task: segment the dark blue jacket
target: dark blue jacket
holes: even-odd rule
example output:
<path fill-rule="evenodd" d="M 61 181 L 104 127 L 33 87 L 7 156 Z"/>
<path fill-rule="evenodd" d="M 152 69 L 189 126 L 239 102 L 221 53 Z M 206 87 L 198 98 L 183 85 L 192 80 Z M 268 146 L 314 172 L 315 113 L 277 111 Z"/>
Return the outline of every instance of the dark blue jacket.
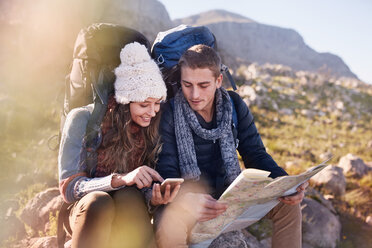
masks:
<path fill-rule="evenodd" d="M 287 174 L 282 168 L 278 166 L 271 156 L 267 153 L 260 136 L 254 123 L 253 116 L 247 106 L 236 92 L 228 92 L 234 103 L 238 120 L 237 137 L 239 141 L 238 150 L 244 162 L 245 168 L 255 168 L 272 172 L 269 176 L 273 178 Z M 220 149 L 219 142 L 215 142 L 210 140 L 205 140 L 193 133 L 193 137 L 198 165 L 201 172 L 201 178 L 205 179 L 209 185 L 213 196 L 218 197 L 229 185 L 221 185 L 221 180 L 223 181 L 225 174 Z M 162 150 L 160 154 L 156 169 L 163 178 L 174 178 L 181 177 L 176 140 L 174 124 L 174 118 L 173 107 L 169 101 L 162 106 L 162 116 L 160 126 L 160 130 L 161 140 L 163 144 Z M 203 128 L 210 129 L 216 127 L 215 118 L 210 123 L 206 123 L 199 115 L 198 120 Z"/>

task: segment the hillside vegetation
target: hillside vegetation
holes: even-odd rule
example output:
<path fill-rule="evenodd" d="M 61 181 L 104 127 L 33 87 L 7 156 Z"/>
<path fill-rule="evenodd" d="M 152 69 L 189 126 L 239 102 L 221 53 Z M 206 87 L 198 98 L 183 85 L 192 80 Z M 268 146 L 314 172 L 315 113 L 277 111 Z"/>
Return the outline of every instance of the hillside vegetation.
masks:
<path fill-rule="evenodd" d="M 294 72 L 290 68 L 279 65 L 265 65 L 261 67 L 253 64 L 249 66 L 241 66 L 237 72 L 237 82 L 241 85 L 238 91 L 253 112 L 259 132 L 268 151 L 279 164 L 284 167 L 289 174 L 298 174 L 307 168 L 318 164 L 331 156 L 330 164 L 337 165 L 341 157 L 351 153 L 359 157 L 372 167 L 372 86 L 354 79 L 346 78 L 335 79 L 325 75 L 303 72 Z M 369 234 L 372 230 L 364 222 L 372 213 L 372 170 L 361 178 L 356 178 L 350 175 L 346 177 L 346 194 L 340 197 L 328 196 L 340 217 L 342 225 L 342 235 L 339 247 L 365 247 L 372 243 L 372 239 Z"/>
<path fill-rule="evenodd" d="M 252 63 L 249 67 L 243 66 L 235 72 L 235 79 L 240 86 L 238 91 L 253 112 L 258 129 L 269 152 L 277 162 L 291 174 L 299 173 L 332 155 L 331 164 L 337 164 L 340 158 L 349 153 L 355 154 L 367 162 L 372 160 L 372 86 L 354 79 L 341 78 L 335 79 L 322 75 L 303 72 L 294 72 L 290 68 L 277 65 L 267 65 L 260 67 Z M 41 190 L 53 186 L 57 186 L 57 150 L 51 150 L 57 146 L 57 138 L 52 138 L 59 133 L 59 120 L 63 98 L 54 85 L 25 88 L 27 93 L 23 93 L 10 87 L 7 95 L 2 95 L 0 104 L 3 127 L 0 132 L 1 142 L 0 156 L 3 172 L 0 178 L 0 198 L 1 221 L 5 224 L 8 217 L 15 213 L 17 215 L 28 200 Z M 357 247 L 358 237 L 351 235 L 358 223 L 370 215 L 371 203 L 372 174 L 359 179 L 348 178 L 346 195 L 342 198 L 332 200 L 337 209 L 341 214 L 344 228 L 343 233 L 347 240 L 343 241 L 344 247 Z M 5 239 L 9 233 L 3 230 L 1 236 Z"/>

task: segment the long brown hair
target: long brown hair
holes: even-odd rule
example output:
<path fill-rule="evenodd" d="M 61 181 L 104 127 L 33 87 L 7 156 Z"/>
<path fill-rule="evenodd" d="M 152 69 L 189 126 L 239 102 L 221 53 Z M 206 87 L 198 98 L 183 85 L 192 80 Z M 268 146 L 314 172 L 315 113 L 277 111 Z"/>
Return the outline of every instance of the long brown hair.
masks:
<path fill-rule="evenodd" d="M 107 111 L 104 118 L 101 126 L 103 130 L 103 138 L 102 143 L 99 149 L 103 152 L 103 157 L 100 163 L 106 166 L 110 166 L 110 172 L 124 173 L 129 172 L 142 165 L 146 165 L 150 167 L 154 168 L 157 158 L 157 156 L 160 151 L 161 147 L 158 130 L 160 119 L 160 112 L 152 119 L 150 125 L 147 127 L 141 127 L 132 121 L 129 106 L 129 104 L 117 104 L 115 102 L 114 106 Z"/>

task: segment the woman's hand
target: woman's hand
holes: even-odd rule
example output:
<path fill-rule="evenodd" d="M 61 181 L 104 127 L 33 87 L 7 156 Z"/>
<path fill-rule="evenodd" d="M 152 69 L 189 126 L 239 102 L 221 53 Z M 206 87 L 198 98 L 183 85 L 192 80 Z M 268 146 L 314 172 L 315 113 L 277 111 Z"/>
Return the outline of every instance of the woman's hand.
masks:
<path fill-rule="evenodd" d="M 172 202 L 177 195 L 181 185 L 178 185 L 174 187 L 172 191 L 171 190 L 171 185 L 167 185 L 163 196 L 161 193 L 160 185 L 156 183 L 156 184 L 153 185 L 152 192 L 151 204 L 154 206 L 156 206 L 169 203 Z"/>
<path fill-rule="evenodd" d="M 153 169 L 149 167 L 144 165 L 144 166 L 139 167 L 132 171 L 126 174 L 113 175 L 112 179 L 111 184 L 113 188 L 119 187 L 124 185 L 129 186 L 131 186 L 135 184 L 137 188 L 141 189 L 146 187 L 150 187 L 153 181 L 157 181 L 161 182 L 165 180 Z"/>

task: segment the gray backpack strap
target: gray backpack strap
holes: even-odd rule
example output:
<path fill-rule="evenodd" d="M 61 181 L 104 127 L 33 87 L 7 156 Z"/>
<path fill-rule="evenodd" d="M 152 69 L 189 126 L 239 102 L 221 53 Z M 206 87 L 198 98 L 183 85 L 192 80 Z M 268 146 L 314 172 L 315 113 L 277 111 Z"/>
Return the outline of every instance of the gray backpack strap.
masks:
<path fill-rule="evenodd" d="M 105 72 L 108 69 L 102 68 L 99 74 L 98 80 L 92 79 L 92 84 L 94 95 L 94 107 L 91 116 L 88 121 L 86 130 L 85 141 L 85 146 L 87 153 L 87 157 L 86 159 L 88 172 L 91 176 L 94 174 L 97 163 L 97 155 L 96 151 L 99 145 L 97 141 L 100 130 L 100 127 L 104 117 L 107 110 L 108 100 L 109 96 L 113 91 L 113 84 L 112 82 L 113 78 L 107 78 L 107 76 L 112 74 L 105 74 Z"/>

